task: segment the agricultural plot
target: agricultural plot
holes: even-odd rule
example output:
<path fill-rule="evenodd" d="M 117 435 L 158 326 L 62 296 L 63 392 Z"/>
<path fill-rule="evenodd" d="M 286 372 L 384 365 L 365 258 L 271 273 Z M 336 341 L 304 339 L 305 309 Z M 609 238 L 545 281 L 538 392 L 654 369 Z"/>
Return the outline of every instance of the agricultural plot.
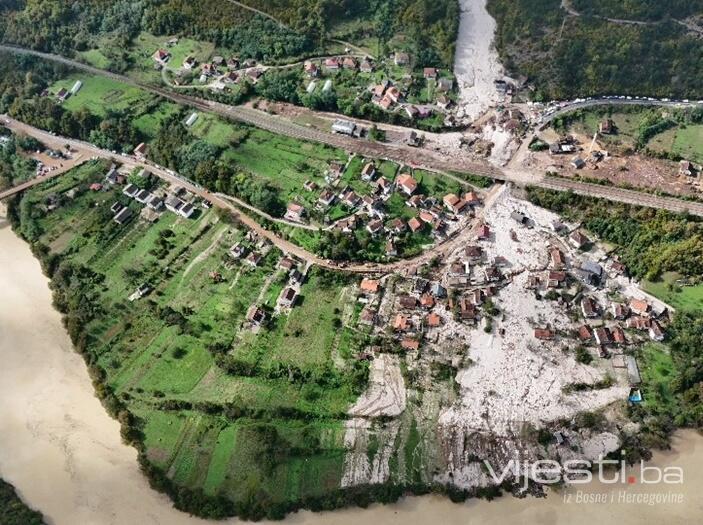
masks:
<path fill-rule="evenodd" d="M 105 77 L 79 74 L 74 74 L 57 82 L 48 90 L 52 93 L 56 93 L 62 88 L 70 90 L 76 81 L 80 80 L 83 84 L 80 90 L 63 102 L 63 106 L 70 111 L 75 111 L 84 107 L 95 115 L 104 116 L 108 110 L 117 111 L 133 109 L 146 103 L 153 99 L 153 96 L 142 91 L 137 88 L 126 85 Z"/>
<path fill-rule="evenodd" d="M 703 163 L 703 125 L 699 125 L 689 124 L 690 125 L 675 128 L 666 131 L 653 137 L 648 143 L 648 147 L 656 151 L 667 152 L 671 152 L 693 162 Z"/>
<path fill-rule="evenodd" d="M 339 486 L 343 467 L 343 418 L 364 382 L 355 356 L 365 340 L 341 325 L 342 313 L 356 301 L 343 276 L 314 271 L 303 286 L 299 302 L 292 311 L 275 315 L 273 307 L 287 278 L 277 266 L 281 253 L 269 246 L 255 248 L 242 229 L 222 222 L 214 211 L 202 210 L 195 218 L 185 219 L 165 210 L 154 224 L 138 218 L 140 209 L 135 202 L 135 217 L 125 225 L 116 224 L 109 209 L 115 201 L 126 202 L 119 185 L 96 191 L 88 186 L 103 181 L 108 163 L 94 161 L 27 192 L 19 206 L 22 233 L 57 257 L 57 274 L 65 275 L 69 266 L 91 275 L 80 300 L 94 312 L 81 328 L 85 334 L 85 351 L 91 362 L 105 373 L 104 383 L 139 420 L 147 459 L 178 485 L 237 500 L 250 496 L 250 489 L 265 494 L 271 501 L 282 502 L 317 496 Z M 265 257 L 256 268 L 230 258 L 229 249 L 236 242 L 248 242 Z M 270 320 L 255 333 L 244 319 L 251 304 L 261 304 Z M 226 366 L 229 359 L 257 362 L 251 372 L 242 374 Z M 136 288 L 147 282 L 152 289 L 145 297 L 129 300 Z"/>
<path fill-rule="evenodd" d="M 660 280 L 655 282 L 649 281 L 645 281 L 641 284 L 645 290 L 678 310 L 689 311 L 693 312 L 703 310 L 703 284 L 691 285 L 687 285 L 684 283 L 677 283 L 681 276 L 675 273 L 665 273 Z"/>

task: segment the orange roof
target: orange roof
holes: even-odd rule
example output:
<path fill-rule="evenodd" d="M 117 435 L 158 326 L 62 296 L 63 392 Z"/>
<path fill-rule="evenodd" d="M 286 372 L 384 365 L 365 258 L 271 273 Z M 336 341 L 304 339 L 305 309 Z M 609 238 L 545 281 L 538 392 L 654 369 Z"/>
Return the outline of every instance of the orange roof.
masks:
<path fill-rule="evenodd" d="M 433 327 L 437 327 L 441 325 L 441 318 L 438 314 L 433 312 L 434 313 L 430 313 L 427 317 L 427 322 L 428 326 Z"/>
<path fill-rule="evenodd" d="M 361 282 L 360 286 L 361 290 L 367 292 L 372 293 L 376 293 L 379 288 L 379 281 L 377 280 L 368 279 L 364 278 Z"/>
<path fill-rule="evenodd" d="M 408 322 L 406 317 L 400 314 L 396 316 L 393 325 L 394 330 L 399 330 L 403 331 L 407 329 L 408 327 Z"/>
<path fill-rule="evenodd" d="M 411 175 L 407 174 L 403 174 L 398 176 L 397 180 L 397 184 L 401 186 L 408 191 L 414 192 L 417 188 L 417 183 Z"/>
<path fill-rule="evenodd" d="M 421 228 L 423 226 L 417 218 L 414 217 L 409 220 L 408 225 L 413 232 L 414 232 Z"/>
<path fill-rule="evenodd" d="M 410 338 L 404 338 L 401 342 L 401 347 L 407 350 L 416 350 L 418 349 L 420 344 L 417 340 Z"/>
<path fill-rule="evenodd" d="M 638 312 L 646 312 L 649 310 L 649 306 L 647 302 L 644 300 L 636 299 L 632 299 L 629 304 L 630 307 L 633 311 Z"/>

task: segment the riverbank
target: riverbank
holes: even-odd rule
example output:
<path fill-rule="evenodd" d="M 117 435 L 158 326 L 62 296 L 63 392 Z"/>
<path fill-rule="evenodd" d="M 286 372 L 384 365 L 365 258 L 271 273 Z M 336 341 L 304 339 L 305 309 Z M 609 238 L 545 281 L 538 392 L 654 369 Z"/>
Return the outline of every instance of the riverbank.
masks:
<path fill-rule="evenodd" d="M 27 245 L 13 234 L 0 209 L 0 287 L 5 295 L 0 307 L 0 393 L 3 400 L 0 409 L 0 476 L 13 484 L 25 502 L 44 513 L 49 524 L 121 524 L 126 523 L 191 525 L 213 523 L 193 518 L 174 509 L 168 498 L 151 490 L 137 465 L 135 450 L 121 443 L 118 423 L 109 417 L 95 396 L 83 360 L 73 350 L 56 311 L 52 307 L 48 283 Z M 410 525 L 424 523 L 440 518 L 447 524 L 477 524 L 510 521 L 521 523 L 562 523 L 589 524 L 599 519 L 606 523 L 618 522 L 624 525 L 666 521 L 670 525 L 693 522 L 703 511 L 703 503 L 698 494 L 703 482 L 703 438 L 694 432 L 684 431 L 675 435 L 672 452 L 656 453 L 652 465 L 679 465 L 684 469 L 684 484 L 671 487 L 661 484 L 651 486 L 590 484 L 585 487 L 573 487 L 564 493 L 553 493 L 546 499 L 516 499 L 509 496 L 493 502 L 473 500 L 463 504 L 454 504 L 444 497 L 407 498 L 394 505 L 374 505 L 365 510 L 355 508 L 320 514 L 301 512 L 289 516 L 284 523 L 350 525 L 364 518 L 386 524 Z M 630 493 L 681 493 L 683 502 L 649 506 L 617 502 L 622 489 Z M 603 494 L 616 500 L 612 503 L 578 503 L 578 494 Z"/>

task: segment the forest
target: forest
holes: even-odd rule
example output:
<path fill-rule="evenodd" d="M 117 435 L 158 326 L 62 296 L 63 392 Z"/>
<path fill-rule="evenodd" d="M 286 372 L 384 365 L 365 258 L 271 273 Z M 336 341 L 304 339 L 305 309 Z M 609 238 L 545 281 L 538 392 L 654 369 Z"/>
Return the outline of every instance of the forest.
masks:
<path fill-rule="evenodd" d="M 703 98 L 703 40 L 691 34 L 685 27 L 667 18 L 648 25 L 616 24 L 590 16 L 571 17 L 560 5 L 560 0 L 489 0 L 488 9 L 497 22 L 496 45 L 502 61 L 512 75 L 524 74 L 535 87 L 534 98 L 538 100 L 563 99 L 592 95 L 623 94 L 684 98 Z M 655 18 L 657 13 L 684 15 L 693 10 L 696 3 L 700 12 L 700 2 L 621 2 L 616 0 L 602 0 L 598 2 L 580 2 L 579 4 L 619 6 L 605 12 L 622 17 L 638 19 L 638 15 Z M 681 10 L 676 9 L 676 5 L 689 6 Z M 655 9 L 646 10 L 646 6 L 660 6 Z M 631 4 L 639 4 L 636 10 Z"/>
<path fill-rule="evenodd" d="M 44 521 L 40 513 L 31 509 L 20 500 L 13 486 L 1 479 L 0 480 L 0 525 L 42 525 Z"/>

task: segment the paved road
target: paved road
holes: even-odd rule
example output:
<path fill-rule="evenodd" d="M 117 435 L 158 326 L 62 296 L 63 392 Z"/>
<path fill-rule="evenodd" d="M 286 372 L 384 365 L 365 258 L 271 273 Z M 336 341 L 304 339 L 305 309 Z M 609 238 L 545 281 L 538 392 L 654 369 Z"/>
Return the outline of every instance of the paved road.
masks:
<path fill-rule="evenodd" d="M 36 185 L 40 184 L 57 177 L 87 161 L 89 159 L 80 153 L 76 153 L 69 159 L 64 162 L 62 167 L 59 167 L 55 170 L 50 172 L 46 175 L 34 177 L 30 180 L 0 192 L 0 201 L 9 198 L 16 194 L 26 190 Z"/>
<path fill-rule="evenodd" d="M 685 200 L 657 196 L 633 190 L 622 190 L 606 187 L 575 181 L 557 183 L 552 179 L 547 179 L 541 174 L 520 177 L 514 169 L 506 171 L 485 163 L 478 163 L 469 159 L 451 158 L 434 151 L 395 144 L 386 144 L 335 134 L 296 124 L 278 116 L 242 106 L 232 106 L 187 95 L 177 94 L 164 89 L 140 83 L 128 77 L 112 73 L 59 56 L 11 46 L 0 45 L 0 50 L 36 56 L 57 62 L 98 75 L 102 75 L 161 96 L 172 101 L 252 125 L 275 133 L 313 142 L 326 144 L 365 156 L 388 159 L 414 167 L 440 171 L 467 172 L 503 181 L 510 181 L 521 185 L 528 184 L 560 191 L 574 191 L 585 195 L 645 206 L 665 209 L 676 212 L 685 209 L 696 215 L 703 215 L 698 206 Z M 557 115 L 574 109 L 614 103 L 664 105 L 678 106 L 682 104 L 674 102 L 631 100 L 608 100 L 599 99 L 572 104 L 545 118 L 552 119 Z"/>

